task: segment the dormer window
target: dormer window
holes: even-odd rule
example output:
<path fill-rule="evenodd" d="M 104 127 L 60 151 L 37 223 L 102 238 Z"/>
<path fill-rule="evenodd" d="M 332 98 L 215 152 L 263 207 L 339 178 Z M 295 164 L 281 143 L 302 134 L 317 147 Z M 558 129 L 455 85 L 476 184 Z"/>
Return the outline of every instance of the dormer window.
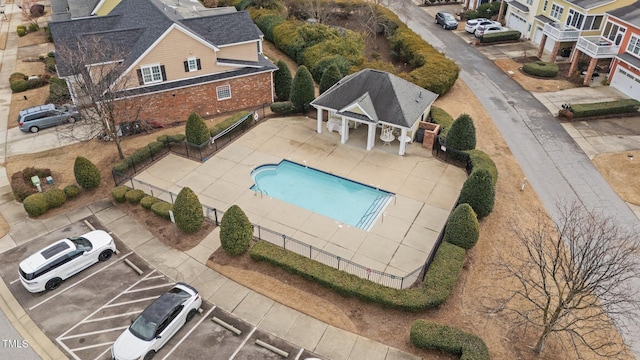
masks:
<path fill-rule="evenodd" d="M 141 67 L 140 72 L 141 77 L 144 84 L 148 84 L 160 82 L 164 80 L 166 76 L 162 73 L 164 72 L 161 65 L 152 65 L 150 66 L 145 66 Z"/>
<path fill-rule="evenodd" d="M 191 72 L 201 70 L 201 64 L 200 59 L 193 57 L 191 57 L 184 61 L 184 66 L 185 72 Z"/>

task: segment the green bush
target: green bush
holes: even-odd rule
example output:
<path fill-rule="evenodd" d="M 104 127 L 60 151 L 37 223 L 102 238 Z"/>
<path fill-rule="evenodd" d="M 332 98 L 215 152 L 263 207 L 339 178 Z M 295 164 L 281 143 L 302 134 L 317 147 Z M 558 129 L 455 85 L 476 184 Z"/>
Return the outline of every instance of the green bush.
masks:
<path fill-rule="evenodd" d="M 319 93 L 321 94 L 330 88 L 335 84 L 343 78 L 343 77 L 338 68 L 334 63 L 323 73 L 319 86 Z"/>
<path fill-rule="evenodd" d="M 173 142 L 174 137 L 184 139 L 185 135 L 181 134 L 179 135 L 168 136 L 164 135 L 157 137 L 158 141 L 152 142 L 143 147 L 136 150 L 129 156 L 115 164 L 112 168 L 112 170 L 123 173 L 133 166 L 142 162 L 161 152 L 168 143 Z"/>
<path fill-rule="evenodd" d="M 318 81 L 321 81 L 322 76 L 330 66 L 335 65 L 338 69 L 341 74 L 347 74 L 352 73 L 351 69 L 358 66 L 354 67 L 348 59 L 341 55 L 331 55 L 329 56 L 324 56 L 316 63 L 312 74 L 314 79 L 318 79 Z M 395 68 L 391 67 L 391 73 L 395 72 Z"/>
<path fill-rule="evenodd" d="M 73 199 L 77 197 L 80 194 L 81 190 L 78 186 L 71 184 L 73 185 L 67 185 L 63 190 L 65 194 L 68 199 Z"/>
<path fill-rule="evenodd" d="M 211 138 L 217 135 L 231 126 L 240 120 L 240 119 L 245 118 L 244 122 L 233 130 L 232 132 L 242 129 L 253 121 L 253 117 L 250 116 L 251 112 L 241 111 L 227 118 L 213 127 L 209 129 L 210 134 Z"/>
<path fill-rule="evenodd" d="M 25 198 L 23 202 L 23 206 L 28 215 L 32 217 L 37 217 L 43 214 L 48 210 L 48 206 L 46 198 L 43 193 L 35 193 Z"/>
<path fill-rule="evenodd" d="M 126 200 L 126 193 L 131 189 L 126 186 L 122 185 L 115 187 L 111 192 L 112 198 L 118 203 L 124 203 Z"/>
<path fill-rule="evenodd" d="M 30 22 L 28 26 L 29 32 L 35 32 L 39 30 L 39 25 L 37 23 L 33 22 L 31 24 Z"/>
<path fill-rule="evenodd" d="M 44 194 L 47 205 L 49 209 L 59 207 L 63 205 L 66 201 L 67 197 L 64 191 L 56 188 L 52 188 L 45 191 Z"/>
<path fill-rule="evenodd" d="M 497 168 L 495 164 L 489 155 L 477 149 L 466 151 L 469 155 L 473 171 L 474 170 L 482 168 L 486 169 L 491 175 L 492 184 L 494 188 L 497 183 L 498 177 L 498 172 Z"/>
<path fill-rule="evenodd" d="M 175 134 L 173 135 L 162 135 L 157 137 L 157 141 L 162 143 L 163 144 L 176 143 L 180 143 L 186 140 L 186 135 L 184 134 Z"/>
<path fill-rule="evenodd" d="M 439 125 L 440 125 L 440 136 L 443 140 L 446 139 L 446 135 L 448 131 L 452 125 L 454 121 L 451 115 L 444 110 L 438 107 L 432 105 L 430 113 L 431 121 Z"/>
<path fill-rule="evenodd" d="M 232 255 L 239 255 L 245 253 L 248 249 L 253 238 L 253 226 L 246 215 L 238 205 L 232 205 L 224 214 L 221 220 L 220 229 L 220 240 L 223 250 Z"/>
<path fill-rule="evenodd" d="M 196 145 L 201 145 L 208 142 L 210 139 L 210 133 L 205 121 L 196 113 L 194 112 L 190 114 L 186 123 L 185 131 L 186 141 L 191 144 Z"/>
<path fill-rule="evenodd" d="M 621 100 L 584 104 L 579 104 L 571 105 L 571 110 L 575 118 L 605 115 L 631 113 L 637 113 L 640 106 L 640 102 L 633 99 L 625 99 Z"/>
<path fill-rule="evenodd" d="M 291 73 L 286 63 L 281 60 L 277 60 L 276 65 L 278 68 L 274 75 L 274 81 L 275 91 L 277 98 L 281 101 L 285 101 L 289 100 L 291 88 L 292 78 Z"/>
<path fill-rule="evenodd" d="M 265 39 L 269 40 L 270 42 L 274 42 L 274 28 L 278 25 L 286 21 L 285 17 L 278 14 L 272 14 L 265 14 L 256 18 L 254 18 L 254 22 L 263 33 Z"/>
<path fill-rule="evenodd" d="M 475 246 L 479 237 L 479 224 L 475 213 L 469 204 L 463 203 L 458 205 L 450 215 L 447 222 L 443 240 L 468 250 Z"/>
<path fill-rule="evenodd" d="M 48 84 L 48 79 L 47 81 L 44 77 L 40 77 L 39 75 L 39 77 L 27 80 L 27 85 L 28 89 L 32 89 L 37 88 L 44 86 Z"/>
<path fill-rule="evenodd" d="M 364 41 L 360 35 L 351 31 L 347 31 L 339 36 L 333 36 L 326 40 L 305 49 L 302 55 L 302 64 L 306 66 L 312 74 L 321 75 L 314 78 L 318 83 L 321 78 L 322 72 L 316 72 L 315 68 L 320 61 L 325 57 L 331 57 L 340 56 L 347 60 L 350 66 L 360 64 L 365 61 L 364 52 Z"/>
<path fill-rule="evenodd" d="M 519 41 L 521 34 L 518 30 L 511 30 L 509 31 L 500 32 L 496 33 L 492 33 L 484 35 L 480 38 L 480 42 L 483 43 L 505 42 L 510 41 Z"/>
<path fill-rule="evenodd" d="M 204 217 L 202 207 L 197 195 L 188 187 L 183 187 L 175 199 L 173 207 L 174 217 L 177 227 L 185 233 L 192 233 L 200 229 L 204 221 Z"/>
<path fill-rule="evenodd" d="M 153 213 L 165 219 L 170 220 L 170 212 L 174 206 L 171 204 L 163 201 L 159 201 L 155 203 L 150 208 Z"/>
<path fill-rule="evenodd" d="M 482 168 L 472 171 L 472 172 L 463 185 L 460 194 L 459 203 L 467 203 L 473 208 L 479 219 L 481 219 L 489 215 L 493 210 L 495 199 L 495 188 L 492 182 L 492 177 L 490 173 L 487 169 Z"/>
<path fill-rule="evenodd" d="M 29 89 L 28 85 L 27 80 L 17 80 L 10 83 L 10 87 L 12 91 L 12 93 L 17 93 L 25 91 Z"/>
<path fill-rule="evenodd" d="M 159 199 L 153 196 L 147 195 L 140 200 L 140 205 L 145 209 L 150 210 L 153 204 L 154 204 L 160 201 Z"/>
<path fill-rule="evenodd" d="M 81 188 L 87 190 L 94 189 L 100 186 L 101 176 L 99 169 L 89 160 L 83 157 L 76 157 L 74 164 L 74 174 L 76 181 Z"/>
<path fill-rule="evenodd" d="M 459 356 L 461 360 L 490 360 L 491 358 L 487 347 L 484 341 L 478 336 L 464 332 L 458 329 L 451 327 L 424 320 L 417 320 L 411 325 L 410 336 L 411 343 L 418 348 L 433 350 L 437 350 Z"/>
<path fill-rule="evenodd" d="M 296 109 L 291 101 L 284 101 L 282 102 L 275 102 L 270 105 L 270 110 L 276 114 L 283 115 L 296 113 Z"/>
<path fill-rule="evenodd" d="M 559 68 L 557 64 L 550 63 L 542 61 L 534 61 L 536 62 L 527 63 L 523 65 L 523 71 L 528 74 L 535 76 L 544 77 L 554 77 L 559 73 Z"/>
<path fill-rule="evenodd" d="M 453 123 L 447 133 L 445 145 L 459 151 L 471 150 L 475 149 L 476 143 L 476 133 L 474 124 L 472 118 L 467 114 L 461 114 Z"/>
<path fill-rule="evenodd" d="M 52 103 L 60 105 L 66 103 L 70 103 L 71 99 L 70 93 L 67 84 L 65 80 L 55 77 L 51 77 L 49 80 L 50 87 L 49 92 L 49 96 L 47 99 L 47 103 Z"/>
<path fill-rule="evenodd" d="M 15 72 L 11 74 L 9 78 L 9 83 L 19 80 L 27 80 L 28 78 L 28 76 L 22 73 L 18 72 Z"/>
<path fill-rule="evenodd" d="M 47 58 L 45 61 L 45 66 L 47 70 L 48 71 L 52 73 L 56 73 L 56 59 L 54 58 Z"/>
<path fill-rule="evenodd" d="M 18 27 L 16 31 L 17 31 L 17 35 L 20 37 L 25 36 L 27 32 L 26 29 L 27 28 L 22 28 Z"/>
<path fill-rule="evenodd" d="M 146 195 L 143 190 L 137 189 L 133 189 L 125 193 L 125 197 L 126 201 L 132 204 L 137 204 L 140 202 L 142 198 L 146 196 Z"/>
<path fill-rule="evenodd" d="M 315 99 L 315 91 L 313 79 L 306 66 L 302 65 L 298 69 L 292 81 L 291 96 L 290 95 L 291 102 L 296 110 L 305 113 L 309 108 L 309 103 Z"/>
<path fill-rule="evenodd" d="M 427 273 L 423 287 L 402 290 L 390 288 L 333 268 L 263 241 L 259 242 L 251 248 L 250 255 L 255 261 L 265 261 L 280 267 L 287 271 L 324 286 L 344 296 L 353 296 L 369 302 L 380 304 L 385 307 L 400 309 L 408 311 L 421 311 L 426 309 L 435 308 L 443 304 L 452 291 L 464 264 L 465 256 L 465 250 L 457 246 L 447 243 L 442 243 Z"/>
<path fill-rule="evenodd" d="M 469 10 L 465 12 L 465 19 L 469 20 L 478 18 L 480 17 L 477 10 Z"/>

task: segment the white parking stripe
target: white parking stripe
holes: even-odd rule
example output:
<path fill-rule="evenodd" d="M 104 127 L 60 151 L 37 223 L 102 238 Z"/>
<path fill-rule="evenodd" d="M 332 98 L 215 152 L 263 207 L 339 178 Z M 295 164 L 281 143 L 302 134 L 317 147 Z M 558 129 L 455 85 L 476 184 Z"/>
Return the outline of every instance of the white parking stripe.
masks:
<path fill-rule="evenodd" d="M 107 347 L 107 349 L 98 355 L 94 360 L 97 360 L 102 359 L 107 352 L 110 351 L 111 347 Z"/>
<path fill-rule="evenodd" d="M 60 290 L 54 294 L 37 304 L 29 308 L 29 310 L 32 310 L 36 308 L 50 300 L 55 297 L 56 297 L 88 279 L 108 268 L 115 264 L 119 263 L 119 261 L 115 261 L 105 266 L 81 280 L 77 282 L 62 290 Z M 134 252 L 130 252 L 118 259 L 119 260 L 126 258 L 128 256 Z"/>
<path fill-rule="evenodd" d="M 117 303 L 115 303 L 103 306 L 103 308 L 107 308 L 130 304 L 140 302 L 146 301 L 158 298 L 158 296 L 152 296 L 154 297 L 149 297 L 133 300 Z"/>
<path fill-rule="evenodd" d="M 112 319 L 115 318 L 128 316 L 137 314 L 142 312 L 142 310 L 137 310 L 139 311 L 135 311 L 121 314 L 114 315 L 98 318 L 87 320 L 86 320 L 82 323 L 88 323 L 95 322 Z"/>
<path fill-rule="evenodd" d="M 168 358 L 178 346 L 180 346 L 183 341 L 204 321 L 207 317 L 207 316 L 211 314 L 216 307 L 217 306 L 213 306 L 205 315 L 203 315 L 201 319 L 195 324 L 193 328 L 188 331 L 178 342 L 165 356 L 162 360 L 164 360 Z"/>
<path fill-rule="evenodd" d="M 115 342 L 107 342 L 105 343 L 95 344 L 77 348 L 71 349 L 73 352 L 85 350 L 103 346 L 108 346 L 113 344 Z"/>
<path fill-rule="evenodd" d="M 256 331 L 257 327 L 253 327 L 252 331 L 250 332 L 240 345 L 236 350 L 231 356 L 229 359 L 229 360 L 233 360 L 235 357 L 246 343 L 251 336 Z"/>
<path fill-rule="evenodd" d="M 305 348 L 301 348 L 298 353 L 294 360 L 299 360 L 303 353 L 304 349 Z"/>
<path fill-rule="evenodd" d="M 119 330 L 123 330 L 129 327 L 130 326 L 121 326 L 123 327 L 119 327 L 101 330 L 90 332 L 79 334 L 63 337 L 65 338 L 60 338 L 60 340 L 64 340 L 74 338 L 86 336 L 91 335 L 99 334 L 107 332 Z"/>
<path fill-rule="evenodd" d="M 16 282 L 20 281 L 20 278 L 18 278 L 10 282 L 11 285 L 15 284 Z"/>
<path fill-rule="evenodd" d="M 151 290 L 159 288 L 167 287 L 172 286 L 175 284 L 173 283 L 165 283 L 167 284 L 158 285 L 150 287 L 143 288 L 127 291 L 124 293 L 132 293 L 144 291 Z"/>

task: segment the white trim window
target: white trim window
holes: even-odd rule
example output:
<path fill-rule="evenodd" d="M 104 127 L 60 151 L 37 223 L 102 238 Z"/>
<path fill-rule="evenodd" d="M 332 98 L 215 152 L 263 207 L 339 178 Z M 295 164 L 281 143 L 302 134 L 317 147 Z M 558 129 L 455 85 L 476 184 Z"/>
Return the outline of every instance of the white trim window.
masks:
<path fill-rule="evenodd" d="M 160 65 L 156 63 L 156 65 L 145 66 L 141 67 L 142 78 L 145 85 L 146 84 L 155 83 L 163 81 L 162 73 Z"/>
<path fill-rule="evenodd" d="M 598 30 L 601 28 L 604 17 L 603 15 L 587 15 L 583 28 L 583 30 Z"/>
<path fill-rule="evenodd" d="M 637 57 L 640 56 L 640 38 L 634 34 L 632 34 L 629 41 L 627 49 L 627 52 L 631 53 L 637 56 Z"/>
<path fill-rule="evenodd" d="M 226 84 L 228 85 L 224 85 L 216 87 L 217 97 L 218 100 L 222 100 L 229 99 L 232 97 L 231 92 L 230 85 Z"/>
<path fill-rule="evenodd" d="M 533 4 L 533 0 L 526 0 L 526 4 L 532 6 Z"/>
<path fill-rule="evenodd" d="M 569 9 L 567 17 L 565 24 L 570 27 L 580 30 L 582 29 L 583 24 L 585 16 L 581 13 L 573 9 Z"/>
<path fill-rule="evenodd" d="M 189 72 L 196 71 L 198 70 L 198 66 L 196 57 L 192 57 L 187 59 L 187 63 Z"/>
<path fill-rule="evenodd" d="M 561 17 L 563 12 L 563 7 L 553 3 L 551 9 L 550 13 L 550 17 L 560 20 Z"/>

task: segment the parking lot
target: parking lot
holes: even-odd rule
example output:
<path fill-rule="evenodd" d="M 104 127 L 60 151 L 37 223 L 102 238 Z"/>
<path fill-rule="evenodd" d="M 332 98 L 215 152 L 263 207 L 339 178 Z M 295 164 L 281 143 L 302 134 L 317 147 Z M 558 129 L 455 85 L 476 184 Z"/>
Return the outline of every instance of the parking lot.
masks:
<path fill-rule="evenodd" d="M 105 262 L 100 262 L 67 280 L 56 290 L 35 294 L 29 293 L 18 280 L 18 262 L 47 245 L 61 238 L 77 235 L 90 231 L 88 223 L 98 229 L 108 230 L 95 217 L 91 216 L 21 245 L 0 255 L 0 275 L 18 301 L 33 320 L 55 344 L 63 350 L 70 359 L 111 359 L 110 347 L 119 335 L 127 328 L 131 320 L 141 312 L 156 298 L 171 288 L 174 282 L 140 258 L 114 236 L 119 252 Z M 155 359 L 304 359 L 319 356 L 259 329 L 208 302 L 204 301 L 199 315 L 185 325 L 156 355 Z M 125 258 L 143 271 L 143 275 L 139 275 L 123 261 Z"/>

